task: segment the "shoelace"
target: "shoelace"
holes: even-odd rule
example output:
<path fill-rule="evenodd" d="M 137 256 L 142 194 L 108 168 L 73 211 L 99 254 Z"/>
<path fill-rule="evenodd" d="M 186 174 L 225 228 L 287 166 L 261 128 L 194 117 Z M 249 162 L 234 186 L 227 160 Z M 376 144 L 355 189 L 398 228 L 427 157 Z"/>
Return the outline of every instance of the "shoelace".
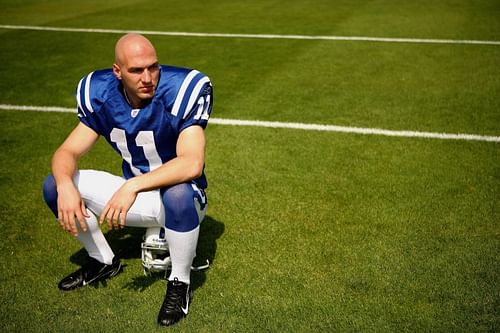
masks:
<path fill-rule="evenodd" d="M 167 289 L 167 294 L 165 298 L 164 304 L 164 308 L 169 312 L 174 311 L 178 311 L 182 305 L 182 299 L 185 295 L 184 286 L 183 284 L 179 282 L 176 277 L 171 284 Z"/>

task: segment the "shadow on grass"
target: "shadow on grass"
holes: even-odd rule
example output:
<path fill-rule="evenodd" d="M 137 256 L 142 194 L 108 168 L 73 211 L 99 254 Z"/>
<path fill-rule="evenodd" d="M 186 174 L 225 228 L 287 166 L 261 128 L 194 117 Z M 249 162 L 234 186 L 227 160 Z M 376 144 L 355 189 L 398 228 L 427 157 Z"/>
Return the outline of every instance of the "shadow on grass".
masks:
<path fill-rule="evenodd" d="M 112 230 L 106 233 L 106 239 L 113 250 L 116 256 L 122 259 L 136 259 L 141 260 L 141 245 L 145 231 L 143 228 L 131 228 L 133 227 L 119 230 Z M 193 262 L 193 266 L 203 265 L 208 260 L 211 266 L 213 265 L 217 249 L 217 239 L 224 233 L 224 224 L 207 215 L 200 226 L 200 233 L 197 248 L 197 255 Z M 133 278 L 131 282 L 127 283 L 124 288 L 136 290 L 142 292 L 149 286 L 157 281 L 165 279 L 165 274 L 161 272 L 157 272 L 147 276 L 142 274 Z M 195 290 L 203 285 L 206 280 L 206 270 L 191 272 L 191 289 Z M 86 250 L 82 248 L 70 257 L 71 262 L 81 266 L 86 262 L 87 254 Z M 94 288 L 106 287 L 106 279 L 98 284 L 93 284 Z M 125 264 L 122 268 L 126 268 Z"/>

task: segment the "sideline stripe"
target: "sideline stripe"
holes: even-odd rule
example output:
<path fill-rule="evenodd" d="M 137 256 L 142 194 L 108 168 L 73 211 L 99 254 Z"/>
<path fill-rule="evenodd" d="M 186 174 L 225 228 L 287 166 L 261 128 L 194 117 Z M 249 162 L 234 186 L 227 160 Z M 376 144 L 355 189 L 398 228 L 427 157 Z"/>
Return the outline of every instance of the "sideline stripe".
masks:
<path fill-rule="evenodd" d="M 465 44 L 488 45 L 500 45 L 500 41 L 482 40 L 466 40 L 444 39 L 403 38 L 366 37 L 362 36 L 328 36 L 296 35 L 268 34 L 242 34 L 220 33 L 181 32 L 155 31 L 130 30 L 108 29 L 95 29 L 73 28 L 38 26 L 12 25 L 0 25 L 1 29 L 26 30 L 53 31 L 62 32 L 79 32 L 102 33 L 125 34 L 123 33 L 133 32 L 145 35 L 155 35 L 185 37 L 208 37 L 231 38 L 271 39 L 288 39 L 311 40 L 349 41 L 385 42 L 396 43 L 422 43 L 445 44 Z"/>
<path fill-rule="evenodd" d="M 308 130 L 334 132 L 369 135 L 378 135 L 394 137 L 426 138 L 430 139 L 474 141 L 493 142 L 500 143 L 500 136 L 488 136 L 469 134 L 456 134 L 412 131 L 400 131 L 371 128 L 349 127 L 343 126 L 299 123 L 260 121 L 215 118 L 211 118 L 209 123 L 221 125 L 247 126 L 278 128 Z M 32 106 L 14 105 L 0 104 L 0 110 L 12 110 L 27 111 L 77 113 L 76 108 L 68 108 L 52 106 Z"/>

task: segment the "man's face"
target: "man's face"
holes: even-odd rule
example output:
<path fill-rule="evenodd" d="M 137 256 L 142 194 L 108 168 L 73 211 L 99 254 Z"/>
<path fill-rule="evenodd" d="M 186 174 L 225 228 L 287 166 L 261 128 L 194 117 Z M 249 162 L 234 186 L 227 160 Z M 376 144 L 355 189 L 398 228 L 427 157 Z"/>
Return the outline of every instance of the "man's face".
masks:
<path fill-rule="evenodd" d="M 134 54 L 129 54 L 124 57 L 122 64 L 115 64 L 113 68 L 118 79 L 121 80 L 130 103 L 135 107 L 139 107 L 146 101 L 153 97 L 158 83 L 160 72 L 160 67 L 154 50 L 147 52 L 142 52 Z"/>

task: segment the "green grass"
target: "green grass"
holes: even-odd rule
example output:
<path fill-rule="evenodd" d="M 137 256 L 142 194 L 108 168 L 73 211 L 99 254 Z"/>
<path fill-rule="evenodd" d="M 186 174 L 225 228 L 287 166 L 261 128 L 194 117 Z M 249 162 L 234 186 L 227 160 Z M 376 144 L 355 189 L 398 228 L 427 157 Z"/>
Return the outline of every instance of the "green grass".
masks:
<path fill-rule="evenodd" d="M 252 127 L 236 127 L 208 124 L 207 133 L 208 218 L 202 224 L 198 255 L 213 262 L 209 270 L 192 274 L 195 296 L 189 316 L 171 332 L 443 332 L 500 331 L 500 255 L 500 146 L 496 143 L 397 138 Z M 473 134 L 500 135 L 500 50 L 498 46 L 406 44 L 164 37 L 152 36 L 163 62 L 197 68 L 207 73 L 215 84 L 214 117 L 299 122 Z M 166 284 L 157 276 L 144 278 L 140 262 L 141 229 L 107 232 L 108 239 L 126 265 L 124 272 L 103 285 L 61 294 L 57 282 L 81 263 L 85 254 L 78 242 L 60 229 L 41 198 L 41 183 L 50 170 L 50 157 L 78 120 L 74 114 L 0 111 L 0 164 L 0 217 L 0 332 L 165 332 L 155 322 Z M 0 24 L 247 33 L 288 33 L 500 40 L 499 5 L 493 1 L 447 1 L 404 4 L 393 1 L 367 1 L 354 4 L 348 1 L 290 1 L 256 1 L 239 6 L 237 2 L 81 1 L 1 1 Z M 110 66 L 116 35 L 0 30 L 2 49 L 0 53 L 0 104 L 73 107 L 73 91 L 80 77 L 93 69 Z M 102 141 L 79 165 L 120 174 L 119 157 Z"/>

